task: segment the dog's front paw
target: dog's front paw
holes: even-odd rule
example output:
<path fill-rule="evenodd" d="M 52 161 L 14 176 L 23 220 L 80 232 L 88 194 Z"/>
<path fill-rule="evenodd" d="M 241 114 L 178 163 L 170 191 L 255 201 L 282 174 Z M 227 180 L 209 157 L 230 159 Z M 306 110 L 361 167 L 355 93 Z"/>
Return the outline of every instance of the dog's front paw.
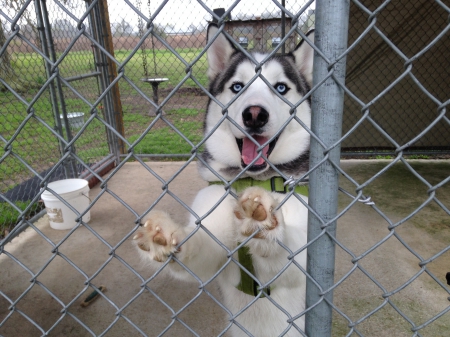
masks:
<path fill-rule="evenodd" d="M 181 233 L 180 226 L 173 222 L 169 215 L 160 211 L 153 211 L 146 220 L 144 224 L 136 233 L 133 238 L 136 245 L 144 256 L 156 261 L 161 262 L 166 261 L 170 254 L 180 252 L 175 248 L 181 240 Z"/>
<path fill-rule="evenodd" d="M 257 232 L 253 237 L 263 239 L 268 237 L 271 233 L 271 231 L 278 227 L 282 218 L 281 211 L 274 211 L 278 203 L 270 193 L 262 188 L 258 187 L 250 187 L 245 190 L 239 198 L 234 213 L 240 224 L 239 228 L 240 232 L 243 236 L 250 236 Z"/>

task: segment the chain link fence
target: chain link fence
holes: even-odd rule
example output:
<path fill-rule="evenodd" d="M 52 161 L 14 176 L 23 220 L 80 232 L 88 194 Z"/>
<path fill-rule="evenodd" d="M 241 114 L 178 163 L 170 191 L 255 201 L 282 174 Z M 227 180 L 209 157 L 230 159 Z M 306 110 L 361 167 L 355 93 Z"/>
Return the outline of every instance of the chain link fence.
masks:
<path fill-rule="evenodd" d="M 238 313 L 231 313 L 209 284 L 192 275 L 198 289 L 192 298 L 184 299 L 183 286 L 178 283 L 167 293 L 151 283 L 164 275 L 165 265 L 150 275 L 129 261 L 130 241 L 147 212 L 164 204 L 163 197 L 171 196 L 179 207 L 193 213 L 182 194 L 196 190 L 172 192 L 177 178 L 189 170 L 188 164 L 200 159 L 204 138 L 202 126 L 208 101 L 213 98 L 207 89 L 206 30 L 208 22 L 217 22 L 245 53 L 255 50 L 277 53 L 290 52 L 312 27 L 316 29 L 314 83 L 311 91 L 313 118 L 311 129 L 302 123 L 311 135 L 310 171 L 298 178 L 310 180 L 308 245 L 288 254 L 294 255 L 308 249 L 308 269 L 300 268 L 307 278 L 306 311 L 291 313 L 287 335 L 328 336 L 446 336 L 450 307 L 446 297 L 450 292 L 443 279 L 444 272 L 431 262 L 448 258 L 449 244 L 438 240 L 428 251 L 421 250 L 426 237 L 410 238 L 406 223 L 431 208 L 434 223 L 421 218 L 421 226 L 436 226 L 437 236 L 446 239 L 449 231 L 448 162 L 444 162 L 439 175 L 429 176 L 426 165 L 419 168 L 404 156 L 414 154 L 447 154 L 450 139 L 449 100 L 449 3 L 441 0 L 389 1 L 296 1 L 268 2 L 158 1 L 25 1 L 2 1 L 1 17 L 0 138 L 3 150 L 0 159 L 0 239 L 0 286 L 0 335 L 65 335 L 69 336 L 180 335 L 177 324 L 186 335 L 227 335 L 232 325 L 238 325 Z M 35 223 L 45 214 L 40 198 L 50 181 L 79 177 L 89 180 L 91 187 L 100 182 L 99 192 L 82 213 L 75 228 L 55 238 Z M 392 215 L 366 195 L 389 172 L 398 172 L 393 183 L 402 186 L 402 179 L 409 175 L 420 185 L 421 199 L 394 200 L 410 206 L 407 211 Z M 113 187 L 116 179 L 129 169 L 132 160 L 164 188 L 138 210 Z M 74 305 L 101 286 L 95 278 L 111 268 L 124 269 L 119 289 L 127 285 L 136 288 L 125 301 L 117 297 L 117 290 L 99 294 L 100 300 L 106 303 L 105 320 L 96 324 L 97 313 L 82 314 Z M 114 244 L 108 233 L 83 221 L 82 216 L 105 202 L 113 204 L 117 213 L 130 212 L 135 223 L 123 223 Z M 390 161 L 357 177 L 358 169 L 339 165 L 340 149 L 349 155 L 393 155 Z M 406 261 L 415 260 L 414 274 L 402 274 L 391 288 L 385 285 L 386 264 L 395 264 L 397 250 Z M 103 262 L 91 266 L 76 255 L 67 255 L 65 246 L 87 230 L 92 251 L 79 251 L 89 260 L 95 254 Z M 49 270 L 64 264 L 71 265 L 77 287 L 56 291 Z M 430 301 L 437 301 L 430 312 L 414 308 L 423 305 L 409 293 L 402 298 L 403 291 L 419 284 L 426 284 Z M 159 160 L 187 160 L 165 179 L 150 163 Z M 25 256 L 16 249 L 14 241 L 28 238 L 37 233 L 36 256 Z M 385 223 L 379 233 L 361 230 L 367 215 Z M 366 261 L 395 239 L 396 245 L 386 259 L 372 263 Z M 370 242 L 365 249 L 355 249 L 342 233 L 360 233 L 354 240 Z M 162 314 L 146 316 L 149 293 Z M 189 320 L 190 312 L 204 296 L 207 300 L 202 312 Z M 355 228 L 342 224 L 357 209 Z M 306 316 L 305 332 L 292 321 Z M 145 193 L 137 180 L 135 184 L 121 187 Z M 183 306 L 177 310 L 172 298 L 183 297 Z M 36 298 L 38 313 L 25 307 Z M 207 317 L 216 311 L 228 321 Z M 388 202 L 395 203 L 387 183 Z M 219 327 L 213 333 L 207 327 L 218 323 Z M 129 310 L 139 305 L 142 315 Z M 37 267 L 29 267 L 40 256 Z M 294 109 L 300 102 L 289 102 Z M 47 314 L 55 320 L 43 319 Z"/>
<path fill-rule="evenodd" d="M 342 143 L 344 155 L 395 154 L 398 147 L 402 146 L 405 154 L 421 154 L 428 155 L 448 153 L 450 142 L 446 123 L 440 119 L 441 111 L 435 101 L 446 102 L 448 87 L 445 83 L 449 75 L 448 46 L 448 35 L 446 31 L 448 24 L 448 13 L 440 3 L 433 1 L 392 1 L 385 3 L 372 1 L 364 5 L 377 15 L 371 16 L 364 8 L 357 5 L 351 6 L 349 36 L 349 44 L 357 43 L 347 56 L 347 65 L 346 86 L 358 98 L 368 103 L 371 116 L 377 124 L 377 128 L 361 118 L 367 110 L 362 110 L 356 101 L 346 97 L 343 130 L 345 134 L 351 131 L 349 135 Z M 361 123 L 357 130 L 351 130 L 356 123 Z M 367 25 L 368 19 L 374 27 L 370 30 Z M 405 71 L 408 66 L 413 67 L 410 72 Z M 376 12 L 380 5 L 382 10 Z M 390 136 L 385 137 L 384 132 Z"/>

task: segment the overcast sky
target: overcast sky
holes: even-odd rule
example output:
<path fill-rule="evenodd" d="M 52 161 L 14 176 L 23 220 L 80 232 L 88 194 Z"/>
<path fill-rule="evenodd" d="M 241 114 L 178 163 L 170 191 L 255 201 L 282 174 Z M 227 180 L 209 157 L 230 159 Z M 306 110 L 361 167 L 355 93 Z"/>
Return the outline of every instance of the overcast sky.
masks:
<path fill-rule="evenodd" d="M 173 26 L 175 31 L 186 31 L 190 25 L 199 26 L 206 26 L 207 20 L 211 20 L 211 15 L 195 0 L 169 0 L 159 13 L 155 21 L 162 26 Z M 243 17 L 252 17 L 262 16 L 262 17 L 279 12 L 280 10 L 272 0 L 242 0 L 232 11 L 232 18 Z M 138 16 L 130 6 L 123 0 L 108 0 L 108 4 L 111 23 L 126 21 L 136 30 L 138 25 Z M 142 13 L 148 18 L 150 11 L 153 15 L 164 1 L 160 0 L 128 0 L 134 5 L 141 8 Z M 74 27 L 77 23 L 72 19 L 52 0 L 47 0 L 47 4 L 51 22 L 63 19 L 68 20 Z M 70 11 L 75 17 L 80 18 L 83 14 L 85 10 L 85 2 L 78 0 L 68 0 Z M 204 0 L 203 3 L 212 9 L 221 7 L 227 9 L 236 1 L 230 0 Z M 303 5 L 309 1 L 306 0 L 285 0 L 287 10 L 296 13 L 300 10 Z M 32 1 L 28 6 L 28 13 L 34 22 L 36 22 L 34 4 Z M 8 8 L 1 8 L 12 19 L 18 14 Z M 8 31 L 11 25 L 3 18 L 1 18 L 3 23 Z M 24 20 L 19 20 L 19 25 L 25 25 Z M 68 3 L 63 0 L 59 0 L 60 4 Z M 314 9 L 314 2 L 309 8 Z M 78 4 L 75 9 L 72 4 Z"/>
<path fill-rule="evenodd" d="M 211 16 L 197 1 L 193 0 L 188 1 L 184 0 L 169 0 L 157 17 L 156 22 L 162 25 L 171 25 L 175 27 L 175 30 L 184 30 L 192 24 L 196 26 L 202 24 L 206 24 L 206 20 L 210 20 Z M 242 0 L 232 11 L 232 17 L 234 18 L 239 15 L 256 16 L 264 16 L 264 14 L 280 12 L 280 9 L 270 0 Z M 127 19 L 128 16 L 131 20 L 136 15 L 130 7 L 122 0 L 109 0 L 110 16 L 112 22 L 117 21 L 121 18 Z M 221 7 L 227 9 L 236 1 L 229 0 L 206 0 L 202 2 L 212 9 Z M 303 4 L 307 2 L 306 0 L 285 0 L 286 8 L 292 12 L 298 12 Z M 150 0 L 150 5 L 151 13 L 154 14 L 163 1 Z M 142 0 L 141 9 L 144 15 L 149 16 L 148 1 Z M 137 6 L 139 0 L 130 0 L 130 2 Z M 137 22 L 129 22 L 133 25 L 137 26 Z M 314 5 L 309 8 L 314 8 Z"/>

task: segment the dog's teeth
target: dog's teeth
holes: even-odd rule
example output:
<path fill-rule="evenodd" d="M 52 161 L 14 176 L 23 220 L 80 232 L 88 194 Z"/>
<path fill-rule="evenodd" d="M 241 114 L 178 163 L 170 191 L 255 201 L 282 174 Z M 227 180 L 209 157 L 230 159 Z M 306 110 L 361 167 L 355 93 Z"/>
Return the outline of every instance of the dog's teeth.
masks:
<path fill-rule="evenodd" d="M 137 233 L 133 238 L 133 240 L 135 240 L 139 238 L 139 236 Z"/>
<path fill-rule="evenodd" d="M 145 222 L 144 226 L 142 227 L 148 227 L 149 223 L 150 222 Z"/>
<path fill-rule="evenodd" d="M 175 239 L 172 240 L 172 245 L 174 245 L 174 247 L 177 243 Z"/>
<path fill-rule="evenodd" d="M 259 199 L 261 198 L 258 197 L 254 198 L 255 203 L 256 202 L 259 202 L 261 200 Z"/>
<path fill-rule="evenodd" d="M 155 232 L 160 232 L 161 230 L 162 229 L 158 226 L 156 226 L 155 230 L 157 231 Z"/>

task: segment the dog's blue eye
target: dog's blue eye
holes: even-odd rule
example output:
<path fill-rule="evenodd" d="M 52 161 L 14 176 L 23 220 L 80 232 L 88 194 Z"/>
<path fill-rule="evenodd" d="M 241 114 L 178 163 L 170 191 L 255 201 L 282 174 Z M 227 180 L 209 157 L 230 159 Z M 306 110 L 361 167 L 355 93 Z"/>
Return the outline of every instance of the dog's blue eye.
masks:
<path fill-rule="evenodd" d="M 231 87 L 229 88 L 235 93 L 237 93 L 243 89 L 243 84 L 241 83 L 233 83 Z"/>
<path fill-rule="evenodd" d="M 282 95 L 286 94 L 289 88 L 284 84 L 282 83 L 277 83 L 275 86 L 275 88 L 278 92 L 279 93 Z"/>

